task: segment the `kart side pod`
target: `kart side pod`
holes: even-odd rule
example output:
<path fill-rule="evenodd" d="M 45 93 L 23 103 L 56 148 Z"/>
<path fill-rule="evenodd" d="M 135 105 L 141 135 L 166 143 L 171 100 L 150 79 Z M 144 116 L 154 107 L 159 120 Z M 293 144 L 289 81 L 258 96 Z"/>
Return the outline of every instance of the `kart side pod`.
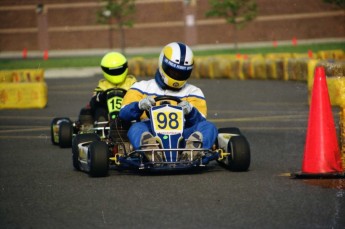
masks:
<path fill-rule="evenodd" d="M 247 171 L 250 165 L 250 147 L 248 142 L 246 138 L 240 132 L 237 128 L 231 129 L 233 128 L 225 128 L 223 129 L 219 129 L 219 133 L 217 139 L 217 145 L 220 151 L 219 153 L 220 155 L 218 161 L 221 165 L 228 169 L 232 171 Z"/>

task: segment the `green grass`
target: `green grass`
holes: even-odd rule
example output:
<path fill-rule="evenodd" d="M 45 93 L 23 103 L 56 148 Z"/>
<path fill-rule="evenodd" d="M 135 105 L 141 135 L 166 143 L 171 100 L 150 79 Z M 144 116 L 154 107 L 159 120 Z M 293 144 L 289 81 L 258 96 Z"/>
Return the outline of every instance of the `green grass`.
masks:
<path fill-rule="evenodd" d="M 96 67 L 100 65 L 101 56 L 86 56 L 82 57 L 67 57 L 63 58 L 59 57 L 53 58 L 52 57 L 47 60 L 39 59 L 0 59 L 0 70 L 11 69 L 31 69 L 42 68 L 46 69 L 51 68 L 84 67 Z M 345 51 L 345 43 L 324 43 L 320 44 L 300 44 L 296 46 L 289 45 L 274 47 L 243 48 L 238 50 L 232 49 L 194 51 L 195 56 L 204 56 L 224 54 L 256 54 L 279 53 L 305 53 L 309 50 L 316 52 L 323 50 L 328 50 L 341 49 Z M 127 55 L 128 58 L 136 57 L 140 56 L 146 58 L 157 58 L 159 53 L 148 53 L 150 54 Z"/>

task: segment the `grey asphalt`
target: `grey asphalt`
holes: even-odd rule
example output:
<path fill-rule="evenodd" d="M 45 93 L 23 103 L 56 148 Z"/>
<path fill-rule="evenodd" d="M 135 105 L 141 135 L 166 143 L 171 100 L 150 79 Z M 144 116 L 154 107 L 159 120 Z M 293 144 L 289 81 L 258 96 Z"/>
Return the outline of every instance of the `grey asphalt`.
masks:
<path fill-rule="evenodd" d="M 101 76 L 79 78 L 72 77 L 47 79 L 49 91 L 48 106 L 43 109 L 9 110 L 0 110 L 0 228 L 203 228 L 282 228 L 287 229 L 324 228 L 345 229 L 345 190 L 336 185 L 325 187 L 322 183 L 291 179 L 287 173 L 300 171 L 302 162 L 308 114 L 307 85 L 303 82 L 215 80 L 190 80 L 205 91 L 209 109 L 209 119 L 219 127 L 235 126 L 240 128 L 251 144 L 252 160 L 249 172 L 230 172 L 211 162 L 209 170 L 194 174 L 140 175 L 130 172 L 111 171 L 109 176 L 104 178 L 90 178 L 87 174 L 73 170 L 71 158 L 71 149 L 62 149 L 50 143 L 50 122 L 53 117 L 66 116 L 75 119 L 81 107 L 85 105 L 91 95 L 93 89 Z"/>

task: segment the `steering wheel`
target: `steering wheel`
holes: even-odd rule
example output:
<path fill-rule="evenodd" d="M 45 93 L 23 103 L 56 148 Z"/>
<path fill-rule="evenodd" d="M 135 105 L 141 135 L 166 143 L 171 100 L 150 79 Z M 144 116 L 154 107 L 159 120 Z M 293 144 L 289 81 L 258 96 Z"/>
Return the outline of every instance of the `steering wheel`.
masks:
<path fill-rule="evenodd" d="M 174 101 L 178 103 L 180 103 L 182 100 L 179 98 L 174 96 L 166 95 L 161 95 L 163 96 L 158 96 L 154 98 L 155 102 L 167 100 Z M 147 117 L 150 117 L 150 114 L 148 110 L 145 110 L 145 113 Z M 155 104 L 154 106 L 156 106 Z"/>
<path fill-rule="evenodd" d="M 158 96 L 153 99 L 156 101 L 156 102 L 166 100 L 174 101 L 178 103 L 180 103 L 182 100 L 179 98 L 174 96 L 164 95 L 162 96 Z"/>
<path fill-rule="evenodd" d="M 126 95 L 127 90 L 120 88 L 111 88 L 106 90 L 102 93 L 105 93 L 107 95 L 112 92 L 113 92 L 116 94 L 113 96 L 117 96 L 124 97 L 125 93 Z"/>

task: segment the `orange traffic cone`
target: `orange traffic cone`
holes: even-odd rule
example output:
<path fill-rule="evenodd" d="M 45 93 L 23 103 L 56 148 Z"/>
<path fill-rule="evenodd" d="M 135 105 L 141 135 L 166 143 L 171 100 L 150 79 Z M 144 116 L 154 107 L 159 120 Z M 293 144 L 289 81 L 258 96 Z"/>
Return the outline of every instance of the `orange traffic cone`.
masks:
<path fill-rule="evenodd" d="M 22 58 L 25 59 L 27 58 L 27 51 L 28 53 L 27 48 L 24 48 L 22 51 Z"/>
<path fill-rule="evenodd" d="M 48 60 L 49 56 L 48 54 L 48 50 L 44 50 L 43 54 L 43 58 L 44 60 Z"/>
<path fill-rule="evenodd" d="M 311 178 L 338 177 L 345 178 L 345 174 L 343 172 L 340 150 L 338 143 L 332 112 L 331 105 L 326 80 L 325 71 L 323 67 L 317 67 L 315 70 L 311 101 L 309 115 L 308 126 L 302 166 L 302 172 L 295 174 L 295 177 Z"/>

